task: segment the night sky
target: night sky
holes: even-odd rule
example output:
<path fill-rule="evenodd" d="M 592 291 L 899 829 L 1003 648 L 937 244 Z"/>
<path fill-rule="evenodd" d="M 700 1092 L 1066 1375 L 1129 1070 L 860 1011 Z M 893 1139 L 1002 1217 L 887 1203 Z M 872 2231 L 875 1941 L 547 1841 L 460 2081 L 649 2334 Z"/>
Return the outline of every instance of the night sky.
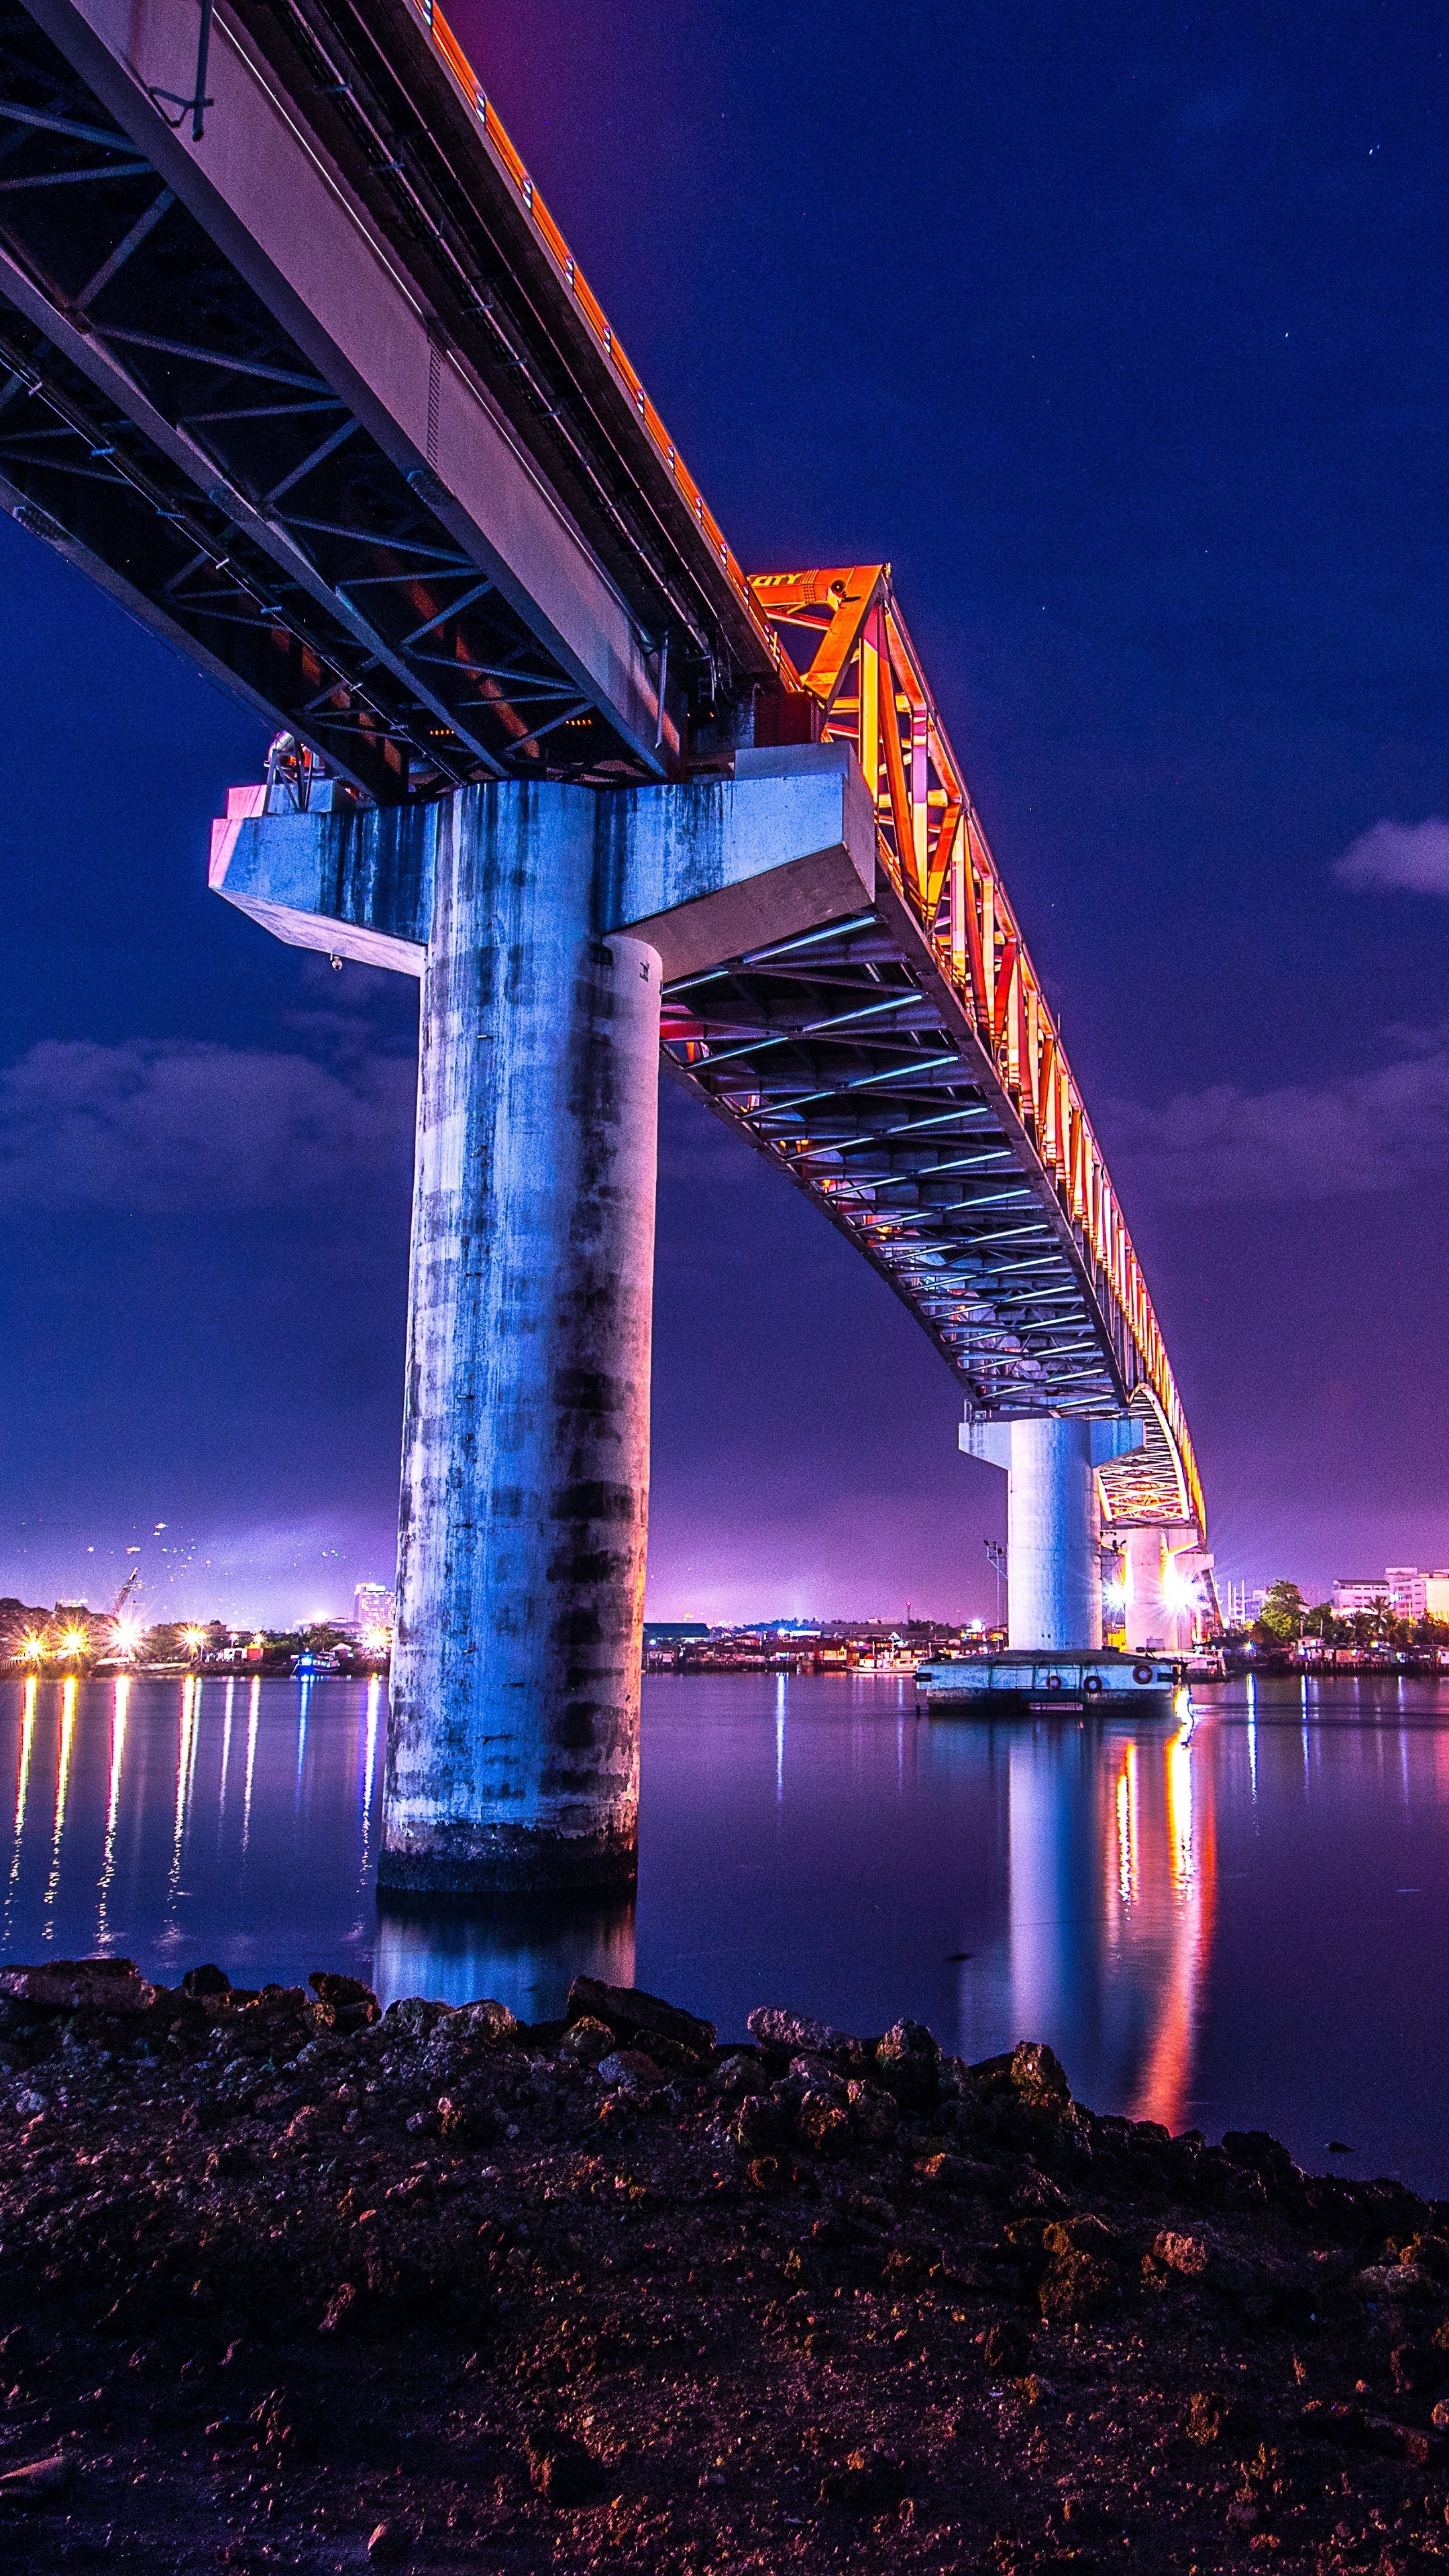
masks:
<path fill-rule="evenodd" d="M 1449 1562 L 1445 1207 L 1449 1152 L 1449 346 L 1446 47 L 1430 7 L 815 6 L 691 0 L 453 0 L 457 30 L 742 561 L 753 570 L 887 559 L 1063 1029 L 1146 1266 L 1200 1454 L 1220 1578 L 1294 1576 L 1317 1598 L 1337 1574 Z M 0 1592 L 107 1600 L 139 1541 L 149 1610 L 269 1618 L 348 1607 L 358 1578 L 391 1575 L 401 1395 L 416 987 L 287 951 L 205 892 L 206 825 L 228 782 L 258 775 L 264 732 L 11 523 L 0 520 L 0 705 L 7 736 L 0 844 L 9 926 L 0 1098 L 5 1427 L 0 1453 Z M 986 1611 L 1005 1482 L 955 1452 L 960 1390 L 888 1291 L 786 1186 L 667 1083 L 663 1105 L 650 1606 L 656 1616 Z"/>

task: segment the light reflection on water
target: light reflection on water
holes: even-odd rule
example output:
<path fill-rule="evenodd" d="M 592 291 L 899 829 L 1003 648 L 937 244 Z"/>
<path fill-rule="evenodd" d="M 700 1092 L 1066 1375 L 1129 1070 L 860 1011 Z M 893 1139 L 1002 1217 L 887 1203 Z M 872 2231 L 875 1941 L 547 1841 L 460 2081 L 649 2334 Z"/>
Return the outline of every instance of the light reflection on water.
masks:
<path fill-rule="evenodd" d="M 1449 1964 L 1449 1689 L 1426 1681 L 1244 1682 L 1202 1694 L 1195 1715 L 1137 1726 L 1040 1719 L 1008 1725 L 918 1718 L 909 1681 L 707 1676 L 647 1684 L 638 1904 L 379 1911 L 373 1885 L 387 1708 L 381 1683 L 233 1680 L 1 1681 L 0 1812 L 0 1948 L 7 1958 L 121 1952 L 169 1983 L 206 1957 L 246 1984 L 340 1966 L 370 1978 L 384 1999 L 416 1990 L 456 2001 L 493 1992 L 530 2020 L 554 2013 L 579 1969 L 675 1996 L 737 2035 L 756 2002 L 787 2001 L 849 2027 L 875 2030 L 910 2012 L 972 2058 L 1039 2036 L 1055 2045 L 1084 2100 L 1179 2127 L 1267 2126 L 1318 2166 L 1332 2136 L 1355 2144 L 1346 2171 L 1399 2171 L 1422 2186 L 1449 2190 L 1449 2071 L 1437 2006 Z"/>

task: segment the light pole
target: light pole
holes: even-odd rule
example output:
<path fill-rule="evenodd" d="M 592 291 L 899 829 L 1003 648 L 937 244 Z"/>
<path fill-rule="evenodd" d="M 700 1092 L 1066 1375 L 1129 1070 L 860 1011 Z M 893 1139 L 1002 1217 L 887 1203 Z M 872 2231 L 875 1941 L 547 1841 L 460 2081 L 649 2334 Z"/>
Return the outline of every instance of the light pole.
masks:
<path fill-rule="evenodd" d="M 996 1629 L 1000 1630 L 1002 1623 L 1002 1583 L 1006 1565 L 1006 1549 L 1001 1543 L 984 1540 L 983 1545 L 995 1573 L 997 1600 Z"/>

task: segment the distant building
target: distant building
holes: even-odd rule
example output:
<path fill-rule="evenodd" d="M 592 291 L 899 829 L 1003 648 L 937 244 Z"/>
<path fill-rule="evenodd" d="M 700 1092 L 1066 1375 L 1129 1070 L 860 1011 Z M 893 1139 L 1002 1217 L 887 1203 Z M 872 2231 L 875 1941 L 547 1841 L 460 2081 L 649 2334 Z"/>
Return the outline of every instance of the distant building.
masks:
<path fill-rule="evenodd" d="M 1386 1568 L 1386 1578 L 1391 1604 L 1399 1617 L 1418 1618 L 1424 1616 L 1426 1603 L 1426 1578 L 1416 1567 L 1408 1566 Z"/>
<path fill-rule="evenodd" d="M 1376 1604 L 1390 1599 L 1386 1574 L 1369 1577 L 1335 1579 L 1333 1601 L 1335 1616 L 1350 1617 L 1360 1613 L 1371 1613 Z"/>
<path fill-rule="evenodd" d="M 381 1630 L 391 1634 L 395 1618 L 395 1595 L 392 1589 L 375 1582 L 358 1583 L 355 1592 L 354 1617 L 357 1632 L 365 1637 L 369 1630 Z"/>
<path fill-rule="evenodd" d="M 1433 1619 L 1449 1622 L 1449 1569 L 1438 1569 L 1425 1577 L 1425 1607 L 1427 1615 Z"/>
<path fill-rule="evenodd" d="M 1427 1576 L 1414 1566 L 1391 1566 L 1378 1576 L 1337 1579 L 1334 1588 L 1333 1604 L 1336 1615 L 1344 1617 L 1373 1612 L 1376 1603 L 1386 1602 L 1397 1618 L 1417 1619 L 1425 1616 L 1431 1584 L 1446 1607 L 1434 1615 L 1449 1615 L 1449 1575 Z"/>

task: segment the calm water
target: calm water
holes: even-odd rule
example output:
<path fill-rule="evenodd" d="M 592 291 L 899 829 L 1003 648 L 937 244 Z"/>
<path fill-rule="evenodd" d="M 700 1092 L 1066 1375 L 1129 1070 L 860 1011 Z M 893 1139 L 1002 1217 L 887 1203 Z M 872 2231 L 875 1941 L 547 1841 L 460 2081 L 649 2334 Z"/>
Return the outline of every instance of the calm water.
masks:
<path fill-rule="evenodd" d="M 1449 1686 L 1419 1681 L 1225 1686 L 1202 1694 L 1190 1723 L 1136 1729 L 1051 1720 L 990 1727 L 916 1717 L 912 1685 L 888 1679 L 665 1678 L 646 1683 L 638 1905 L 478 1919 L 379 1912 L 372 1882 L 387 1702 L 376 1683 L 0 1683 L 0 1952 L 10 1960 L 114 1950 L 170 1983 L 208 1957 L 248 1984 L 339 1966 L 367 1976 L 383 1995 L 500 1996 L 526 2019 L 553 2013 L 578 1968 L 675 1996 L 737 2035 L 755 2003 L 782 2000 L 867 2031 L 910 2012 L 973 2059 L 1037 2035 L 1057 2048 L 1082 2099 L 1180 2127 L 1266 2126 L 1320 2169 L 1331 2138 L 1353 2146 L 1338 2170 L 1399 2173 L 1421 2187 L 1449 2193 Z"/>

